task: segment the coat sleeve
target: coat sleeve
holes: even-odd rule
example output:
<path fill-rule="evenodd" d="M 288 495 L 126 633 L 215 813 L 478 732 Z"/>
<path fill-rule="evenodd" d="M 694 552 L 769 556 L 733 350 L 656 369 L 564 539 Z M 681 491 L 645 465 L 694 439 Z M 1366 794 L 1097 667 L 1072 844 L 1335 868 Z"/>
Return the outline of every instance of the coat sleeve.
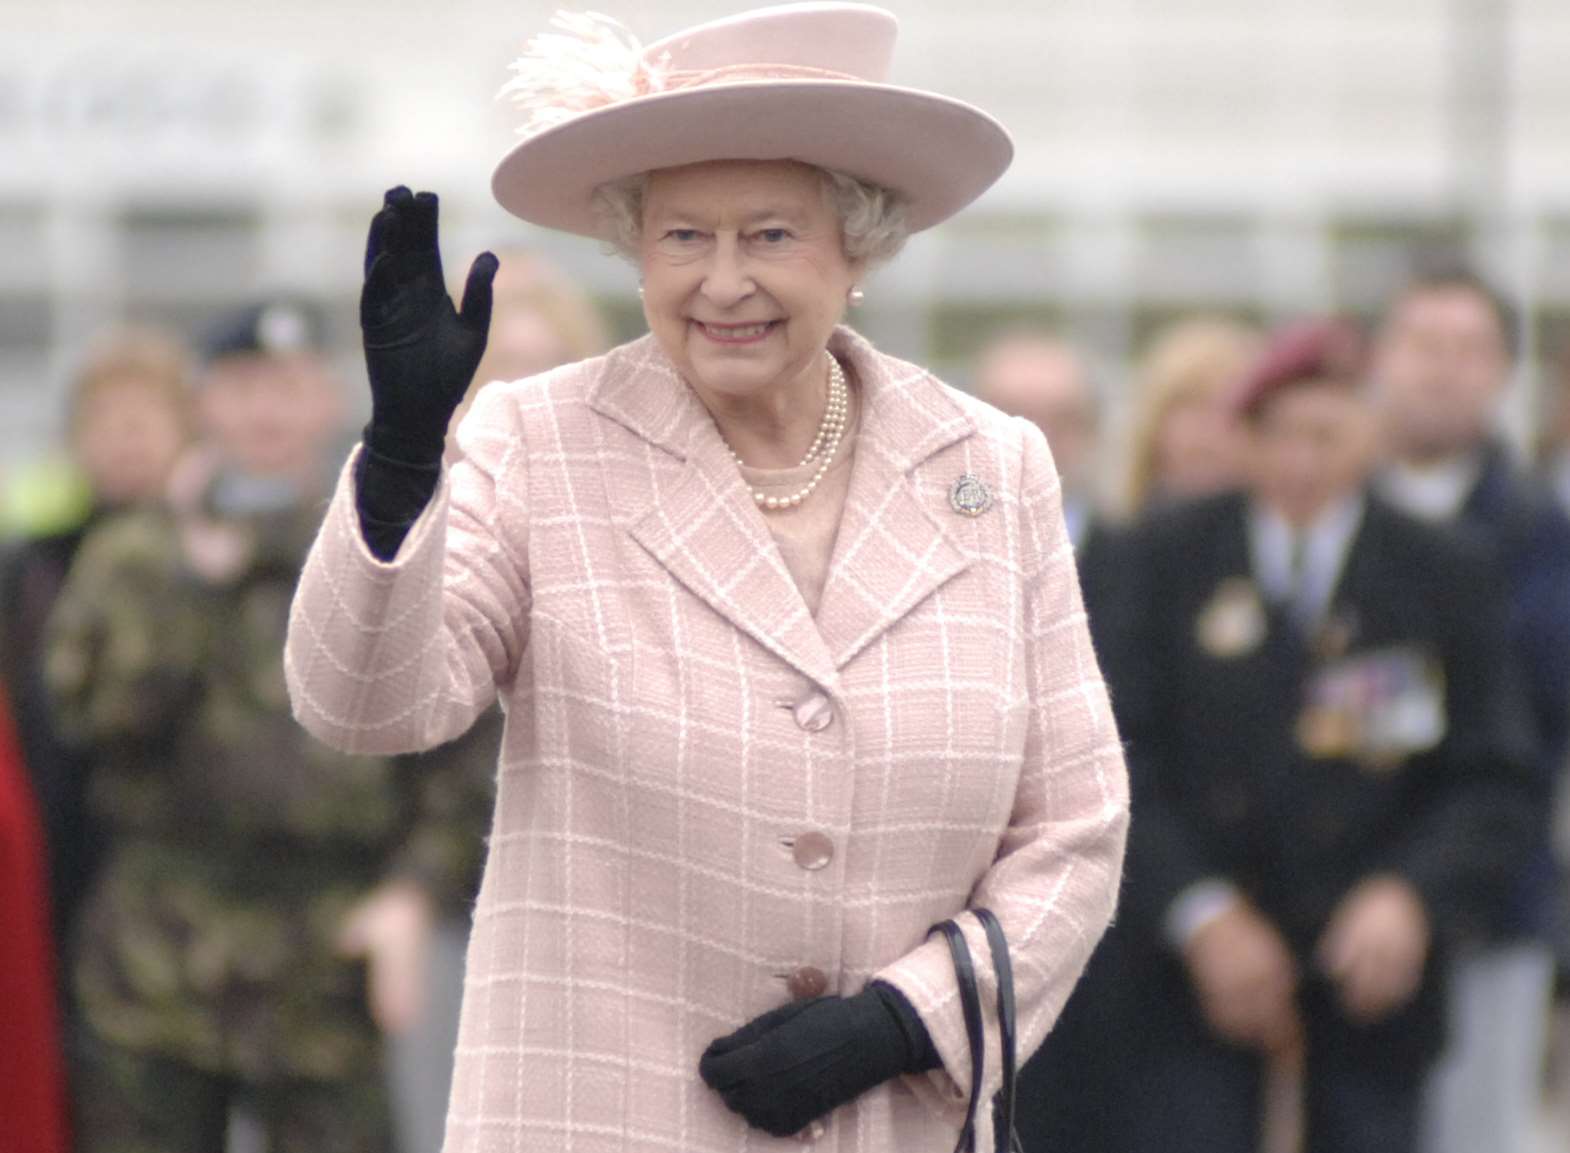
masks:
<path fill-rule="evenodd" d="M 1029 720 L 1023 760 L 1009 820 L 992 864 L 972 891 L 969 905 L 993 910 L 1009 942 L 1016 986 L 1018 1063 L 1022 1066 L 1053 1025 L 1115 909 L 1128 823 L 1128 789 L 1122 749 L 1091 642 L 1055 471 L 1043 436 L 1033 425 L 1017 422 L 1024 432 L 1020 495 L 1020 553 Z M 920 1015 L 943 1062 L 941 1070 L 906 1077 L 907 1083 L 933 1110 L 957 1127 L 962 1122 L 970 1088 L 970 1056 L 957 985 L 947 944 L 934 936 L 873 976 L 899 988 Z M 1002 1082 L 993 962 L 981 924 L 969 915 L 958 917 L 980 978 L 987 1047 L 982 1100 L 988 1103 Z M 982 1108 L 980 1147 L 990 1148 L 991 1110 Z"/>
<path fill-rule="evenodd" d="M 348 753 L 393 754 L 425 750 L 462 734 L 497 697 L 498 685 L 512 680 L 526 643 L 530 594 L 527 557 L 526 451 L 508 386 L 494 385 L 484 390 L 458 432 L 463 458 L 444 475 L 433 498 L 390 562 L 381 562 L 367 549 L 360 532 L 353 488 L 354 458 L 346 464 L 301 578 L 292 609 L 285 655 L 285 672 L 295 716 L 308 731 L 329 745 Z"/>

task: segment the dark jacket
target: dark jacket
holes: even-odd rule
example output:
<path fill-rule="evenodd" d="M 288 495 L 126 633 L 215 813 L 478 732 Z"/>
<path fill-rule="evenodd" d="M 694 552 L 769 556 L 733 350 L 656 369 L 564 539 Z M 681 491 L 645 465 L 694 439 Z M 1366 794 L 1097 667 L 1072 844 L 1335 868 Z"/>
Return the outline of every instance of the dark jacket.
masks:
<path fill-rule="evenodd" d="M 1555 890 L 1550 821 L 1557 781 L 1570 757 L 1570 519 L 1541 487 L 1514 469 L 1506 451 L 1497 445 L 1488 451 L 1479 479 L 1461 511 L 1461 523 L 1493 546 L 1509 600 L 1509 633 L 1518 656 L 1538 749 L 1535 784 L 1540 819 L 1533 828 L 1534 852 L 1512 898 L 1499 904 L 1486 929 L 1490 937 L 1507 940 L 1547 932 Z"/>
<path fill-rule="evenodd" d="M 1252 588 L 1245 498 L 1229 495 L 1166 513 L 1144 529 L 1131 560 L 1131 619 L 1126 639 L 1108 653 L 1109 675 L 1130 754 L 1134 809 L 1123 917 L 1135 944 L 1161 954 L 1164 916 L 1176 897 L 1197 880 L 1222 876 L 1240 887 L 1281 930 L 1310 974 L 1315 944 L 1341 899 L 1362 878 L 1387 871 L 1402 875 L 1419 891 L 1442 940 L 1476 925 L 1496 905 L 1521 869 L 1530 807 L 1531 752 L 1505 630 L 1506 604 L 1485 553 L 1454 536 L 1408 519 L 1372 498 L 1352 544 L 1323 631 L 1307 639 L 1278 610 L 1260 600 L 1259 633 L 1217 627 L 1217 603 Z M 1374 700 L 1406 682 L 1410 694 L 1430 662 L 1442 685 L 1443 735 L 1430 747 L 1371 750 L 1344 739 L 1344 713 L 1308 704 L 1347 693 Z M 1417 1062 L 1435 1053 L 1442 1038 L 1440 1004 L 1431 978 L 1415 1004 L 1362 1041 Z"/>

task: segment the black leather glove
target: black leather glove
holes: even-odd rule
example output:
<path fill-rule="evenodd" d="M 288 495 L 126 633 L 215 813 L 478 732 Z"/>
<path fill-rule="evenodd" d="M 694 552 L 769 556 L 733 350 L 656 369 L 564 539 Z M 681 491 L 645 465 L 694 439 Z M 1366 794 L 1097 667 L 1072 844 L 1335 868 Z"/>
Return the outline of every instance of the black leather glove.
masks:
<path fill-rule="evenodd" d="M 461 310 L 455 310 L 446 291 L 437 240 L 438 199 L 433 192 L 413 194 L 403 185 L 388 191 L 369 229 L 360 312 L 365 355 L 372 394 L 372 410 L 356 472 L 356 499 L 362 535 L 371 551 L 382 560 L 391 560 L 436 488 L 448 424 L 469 385 L 485 349 L 492 304 L 492 282 L 499 263 L 489 251 L 478 256 L 469 269 Z"/>
<path fill-rule="evenodd" d="M 755 1127 L 775 1136 L 792 1136 L 832 1110 L 897 1075 L 934 1069 L 941 1063 L 920 1018 L 901 993 L 883 982 L 874 982 L 861 993 L 850 997 L 827 996 L 789 1003 L 760 1016 L 737 1031 L 710 1044 L 700 1060 L 699 1070 L 704 1082 L 719 1093 L 727 1106 Z"/>

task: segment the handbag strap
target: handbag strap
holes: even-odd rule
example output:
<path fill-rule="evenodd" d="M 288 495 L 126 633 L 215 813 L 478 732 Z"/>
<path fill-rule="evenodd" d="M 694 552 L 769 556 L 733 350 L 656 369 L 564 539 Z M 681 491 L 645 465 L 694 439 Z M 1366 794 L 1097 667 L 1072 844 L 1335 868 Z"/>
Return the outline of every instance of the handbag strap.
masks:
<path fill-rule="evenodd" d="M 1001 1116 L 999 1120 L 997 1147 L 1003 1153 L 1019 1148 L 1019 1141 L 1014 1125 L 1016 1097 L 1017 1050 L 1016 1033 L 1016 1004 L 1012 968 L 1006 936 L 996 916 L 987 907 L 971 910 L 984 927 L 993 959 L 997 984 L 997 1006 L 1002 1056 Z"/>
<path fill-rule="evenodd" d="M 985 1058 L 985 1038 L 980 998 L 971 955 L 962 931 L 953 919 L 932 926 L 927 933 L 942 932 L 946 939 L 956 973 L 963 1015 L 969 1042 L 972 1080 L 966 1118 L 954 1153 L 975 1153 L 976 1122 L 979 1110 Z"/>

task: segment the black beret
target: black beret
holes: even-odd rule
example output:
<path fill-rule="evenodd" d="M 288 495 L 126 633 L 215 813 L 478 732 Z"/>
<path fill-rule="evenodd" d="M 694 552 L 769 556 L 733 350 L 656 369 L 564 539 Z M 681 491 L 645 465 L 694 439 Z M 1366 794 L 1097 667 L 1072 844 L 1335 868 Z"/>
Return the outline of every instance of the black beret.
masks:
<path fill-rule="evenodd" d="M 205 331 L 199 343 L 203 363 L 208 364 L 224 357 L 242 355 L 271 355 L 320 350 L 324 344 L 325 318 L 315 305 L 292 299 L 276 299 L 252 304 L 222 317 Z"/>

